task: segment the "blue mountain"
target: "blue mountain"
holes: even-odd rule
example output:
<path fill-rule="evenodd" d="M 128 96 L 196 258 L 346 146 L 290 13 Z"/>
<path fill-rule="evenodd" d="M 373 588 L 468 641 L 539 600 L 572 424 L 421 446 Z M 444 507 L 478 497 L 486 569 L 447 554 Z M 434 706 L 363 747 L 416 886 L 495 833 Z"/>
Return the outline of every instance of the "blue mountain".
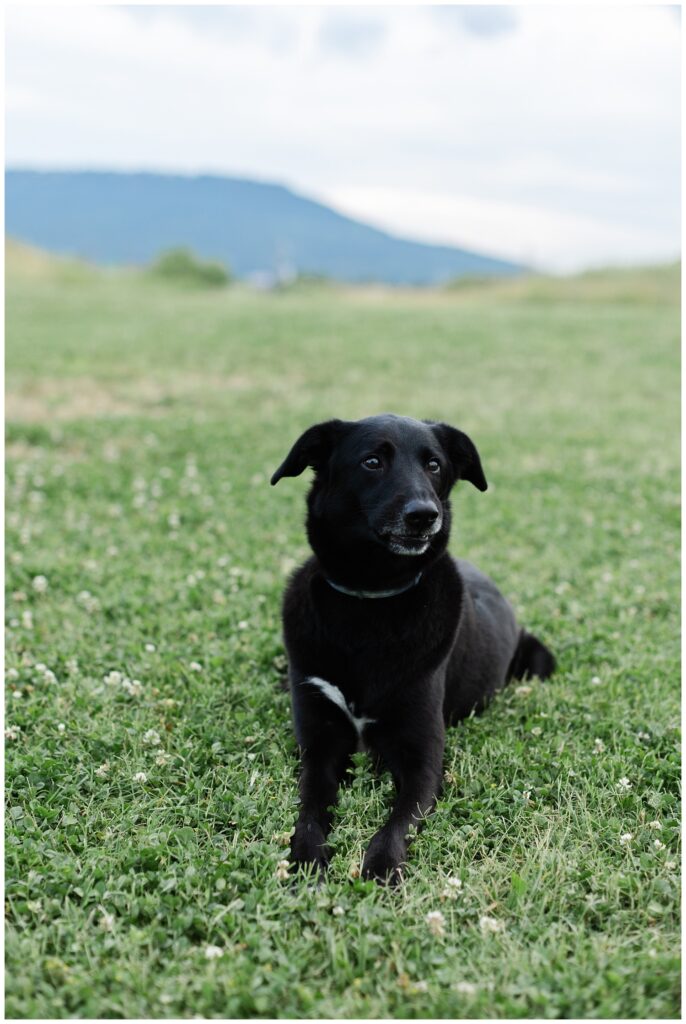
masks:
<path fill-rule="evenodd" d="M 155 258 L 162 250 L 187 245 L 200 257 L 222 261 L 239 277 L 285 269 L 302 274 L 323 275 L 350 282 L 377 281 L 395 284 L 437 284 L 463 275 L 504 276 L 522 272 L 524 268 L 508 262 L 453 247 L 426 244 L 392 236 L 295 193 L 285 187 L 251 180 L 207 175 L 192 177 L 148 173 L 52 172 L 12 169 L 5 176 L 7 235 L 48 250 L 107 265 L 143 265 Z"/>

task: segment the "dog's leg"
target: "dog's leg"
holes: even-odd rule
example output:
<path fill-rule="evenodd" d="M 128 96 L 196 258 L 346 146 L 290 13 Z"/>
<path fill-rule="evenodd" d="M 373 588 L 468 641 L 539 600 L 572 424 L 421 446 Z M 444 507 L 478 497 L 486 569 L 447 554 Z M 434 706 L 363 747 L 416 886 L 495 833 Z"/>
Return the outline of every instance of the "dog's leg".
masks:
<path fill-rule="evenodd" d="M 301 751 L 301 771 L 299 784 L 301 803 L 299 814 L 291 841 L 291 859 L 296 864 L 314 864 L 320 871 L 325 869 L 332 854 L 326 840 L 331 825 L 333 809 L 337 799 L 337 792 L 346 770 L 351 762 L 350 757 L 356 746 L 355 737 L 351 737 L 346 729 L 344 733 L 325 730 Z"/>
<path fill-rule="evenodd" d="M 363 862 L 363 876 L 393 883 L 399 882 L 410 839 L 410 827 L 418 829 L 427 815 L 432 811 L 441 789 L 445 732 L 441 713 L 434 715 L 423 724 L 415 721 L 410 729 L 406 727 L 400 733 L 384 734 L 376 729 L 373 743 L 391 772 L 397 789 L 397 796 L 389 819 L 371 840 Z"/>

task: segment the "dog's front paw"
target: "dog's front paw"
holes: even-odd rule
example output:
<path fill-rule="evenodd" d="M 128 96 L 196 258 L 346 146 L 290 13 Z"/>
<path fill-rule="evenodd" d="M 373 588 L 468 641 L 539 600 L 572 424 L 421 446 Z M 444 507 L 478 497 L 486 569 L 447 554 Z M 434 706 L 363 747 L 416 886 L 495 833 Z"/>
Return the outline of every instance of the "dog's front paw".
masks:
<path fill-rule="evenodd" d="M 380 831 L 372 839 L 365 855 L 362 868 L 362 876 L 368 879 L 373 879 L 382 884 L 397 885 L 402 879 L 402 869 L 406 852 L 406 846 L 404 842 L 393 835 Z"/>
<path fill-rule="evenodd" d="M 290 858 L 295 867 L 301 866 L 305 867 L 314 866 L 318 872 L 324 872 L 328 866 L 331 855 L 331 849 L 326 843 L 325 835 L 320 826 L 312 823 L 298 823 L 290 842 Z"/>

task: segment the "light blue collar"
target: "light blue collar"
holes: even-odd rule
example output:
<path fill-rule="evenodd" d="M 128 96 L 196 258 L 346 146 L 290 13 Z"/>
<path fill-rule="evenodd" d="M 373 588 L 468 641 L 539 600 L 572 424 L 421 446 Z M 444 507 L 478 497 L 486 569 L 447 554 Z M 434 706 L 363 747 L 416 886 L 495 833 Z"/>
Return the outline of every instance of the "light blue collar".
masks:
<path fill-rule="evenodd" d="M 335 590 L 345 595 L 362 599 L 372 599 L 393 597 L 401 594 L 411 589 L 419 583 L 423 574 L 421 570 L 412 581 L 405 585 L 395 589 L 371 591 L 350 589 L 341 585 L 336 583 L 327 577 L 325 577 L 327 583 Z"/>

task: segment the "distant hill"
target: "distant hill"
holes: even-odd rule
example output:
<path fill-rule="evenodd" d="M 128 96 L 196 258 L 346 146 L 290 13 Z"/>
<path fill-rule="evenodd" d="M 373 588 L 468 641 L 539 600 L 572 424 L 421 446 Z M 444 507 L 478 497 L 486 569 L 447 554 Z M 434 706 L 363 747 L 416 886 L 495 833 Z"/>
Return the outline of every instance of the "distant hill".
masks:
<path fill-rule="evenodd" d="M 301 196 L 282 186 L 243 179 L 209 176 L 191 177 L 143 173 L 7 171 L 5 177 L 7 235 L 51 251 L 106 265 L 142 265 L 150 262 L 160 251 L 182 245 L 191 247 L 200 257 L 222 261 L 239 277 L 263 274 L 303 274 L 322 275 L 353 282 L 377 281 L 395 284 L 438 284 L 462 276 L 509 276 L 524 272 L 523 266 L 452 247 L 430 245 L 395 237 L 338 213 L 324 205 Z"/>

